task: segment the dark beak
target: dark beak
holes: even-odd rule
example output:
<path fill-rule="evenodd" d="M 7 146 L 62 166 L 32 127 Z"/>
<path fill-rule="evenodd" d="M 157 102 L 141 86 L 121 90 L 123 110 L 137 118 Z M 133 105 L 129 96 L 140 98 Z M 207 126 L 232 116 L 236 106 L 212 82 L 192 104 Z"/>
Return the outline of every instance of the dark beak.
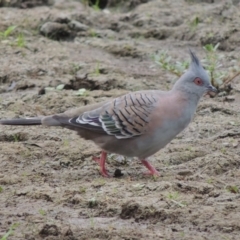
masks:
<path fill-rule="evenodd" d="M 210 93 L 212 92 L 217 93 L 218 91 L 216 88 L 211 85 L 207 87 L 207 92 Z"/>

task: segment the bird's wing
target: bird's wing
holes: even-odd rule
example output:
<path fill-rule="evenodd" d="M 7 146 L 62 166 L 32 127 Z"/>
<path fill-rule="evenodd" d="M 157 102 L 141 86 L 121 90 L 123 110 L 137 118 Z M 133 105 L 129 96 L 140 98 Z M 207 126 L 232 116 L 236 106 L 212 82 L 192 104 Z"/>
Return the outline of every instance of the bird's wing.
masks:
<path fill-rule="evenodd" d="M 150 120 L 150 116 L 158 100 L 157 95 L 152 91 L 147 91 L 143 92 L 138 92 L 130 93 L 112 100 L 97 108 L 83 113 L 79 115 L 70 117 L 66 115 L 56 115 L 52 116 L 53 119 L 61 123 L 66 127 L 74 127 L 76 131 L 77 128 L 84 129 L 92 131 L 109 135 L 113 135 L 119 139 L 125 138 L 124 139 L 133 137 L 141 135 L 145 132 Z"/>

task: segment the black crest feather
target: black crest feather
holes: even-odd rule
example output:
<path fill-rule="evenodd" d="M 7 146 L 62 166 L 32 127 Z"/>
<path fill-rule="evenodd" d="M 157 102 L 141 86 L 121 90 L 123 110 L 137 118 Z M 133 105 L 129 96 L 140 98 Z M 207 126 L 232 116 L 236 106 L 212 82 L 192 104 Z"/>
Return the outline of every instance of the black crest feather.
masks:
<path fill-rule="evenodd" d="M 189 55 L 190 53 L 192 63 L 198 66 L 200 66 L 200 62 L 198 58 L 193 51 L 189 48 Z"/>

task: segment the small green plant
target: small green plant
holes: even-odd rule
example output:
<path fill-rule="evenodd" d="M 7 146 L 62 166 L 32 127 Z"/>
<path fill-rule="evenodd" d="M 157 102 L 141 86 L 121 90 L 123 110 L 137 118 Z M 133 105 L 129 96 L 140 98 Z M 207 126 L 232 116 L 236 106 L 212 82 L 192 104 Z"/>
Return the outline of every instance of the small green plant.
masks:
<path fill-rule="evenodd" d="M 40 209 L 39 212 L 42 216 L 45 216 L 46 215 L 46 211 L 42 209 Z"/>
<path fill-rule="evenodd" d="M 71 63 L 70 68 L 70 74 L 74 75 L 83 67 L 80 65 L 75 63 Z"/>
<path fill-rule="evenodd" d="M 94 198 L 91 198 L 88 202 L 88 206 L 89 208 L 93 208 L 98 205 L 98 203 L 96 199 L 97 198 L 92 197 Z"/>
<path fill-rule="evenodd" d="M 94 218 L 92 216 L 90 219 L 90 224 L 93 229 L 95 225 L 94 221 Z"/>
<path fill-rule="evenodd" d="M 96 0 L 94 4 L 93 3 L 92 1 L 88 0 L 82 0 L 83 4 L 86 6 L 90 6 L 96 11 L 100 11 L 100 5 L 99 7 L 100 1 L 101 0 Z"/>
<path fill-rule="evenodd" d="M 118 190 L 115 186 L 113 189 L 113 193 L 116 194 L 118 193 Z"/>
<path fill-rule="evenodd" d="M 167 194 L 167 198 L 175 200 L 179 198 L 179 192 L 175 191 L 177 192 L 171 192 Z"/>
<path fill-rule="evenodd" d="M 88 31 L 90 36 L 93 37 L 93 38 L 98 36 L 97 32 L 93 29 L 89 29 L 89 31 Z"/>
<path fill-rule="evenodd" d="M 180 233 L 180 237 L 185 237 L 185 235 L 184 231 L 181 231 Z"/>
<path fill-rule="evenodd" d="M 15 229 L 18 227 L 19 223 L 14 223 L 16 224 L 12 224 L 10 228 L 6 234 L 2 237 L 1 238 L 0 240 L 7 240 L 10 235 L 13 235 Z"/>
<path fill-rule="evenodd" d="M 98 182 L 100 186 L 104 186 L 106 183 L 106 182 L 104 178 L 100 178 Z"/>
<path fill-rule="evenodd" d="M 191 24 L 189 24 L 192 31 L 196 30 L 197 27 L 199 23 L 199 17 L 197 16 L 193 17 L 195 18 L 189 23 Z"/>
<path fill-rule="evenodd" d="M 74 92 L 74 95 L 79 96 L 88 96 L 89 94 L 89 90 L 84 89 L 86 88 L 83 88 L 79 89 L 80 90 Z"/>
<path fill-rule="evenodd" d="M 96 64 L 96 65 L 93 71 L 92 75 L 97 76 L 99 76 L 101 74 L 100 69 L 100 64 L 98 60 Z"/>
<path fill-rule="evenodd" d="M 145 186 L 145 184 L 138 183 L 133 185 L 132 185 L 136 191 L 138 191 L 142 190 Z"/>
<path fill-rule="evenodd" d="M 81 1 L 85 7 L 91 6 L 95 11 L 100 11 L 100 0 L 96 0 L 94 4 L 93 3 L 92 1 L 88 0 L 81 0 Z"/>
<path fill-rule="evenodd" d="M 0 193 L 3 192 L 3 188 L 4 187 L 0 186 Z"/>
<path fill-rule="evenodd" d="M 90 213 L 89 211 L 88 216 L 90 220 L 91 229 L 92 228 L 96 227 L 95 226 L 94 218 L 91 212 Z"/>
<path fill-rule="evenodd" d="M 21 33 L 20 33 L 17 38 L 16 41 L 16 45 L 19 47 L 25 47 L 26 44 L 24 35 Z"/>
<path fill-rule="evenodd" d="M 101 0 L 96 0 L 95 4 L 92 5 L 92 7 L 95 11 L 99 11 L 100 9 L 99 5 L 100 1 Z"/>
<path fill-rule="evenodd" d="M 162 68 L 167 71 L 174 74 L 179 77 L 180 77 L 185 70 L 189 67 L 189 61 L 180 62 L 178 61 L 174 62 L 172 61 L 172 57 L 166 52 L 168 51 L 163 51 L 159 53 L 161 54 L 155 55 L 153 57 L 154 61 Z"/>
<path fill-rule="evenodd" d="M 208 44 L 203 47 L 206 52 L 206 59 L 205 59 L 202 61 L 203 63 L 206 67 L 206 69 L 210 75 L 212 84 L 215 86 L 221 85 L 223 83 L 222 79 L 226 77 L 226 72 L 222 72 L 218 70 L 221 66 L 220 60 L 224 59 L 223 58 L 223 55 L 220 55 L 216 52 L 219 46 L 219 43 L 214 46 L 213 44 Z"/>
<path fill-rule="evenodd" d="M 170 192 L 166 195 L 166 199 L 167 198 L 176 205 L 180 207 L 186 207 L 187 203 L 184 201 L 179 201 L 179 192 L 175 191 L 177 192 Z"/>
<path fill-rule="evenodd" d="M 225 240 L 229 240 L 231 239 L 225 236 L 221 236 L 222 239 Z"/>
<path fill-rule="evenodd" d="M 14 134 L 13 136 L 14 140 L 14 142 L 19 142 L 19 135 L 18 134 Z"/>
<path fill-rule="evenodd" d="M 228 191 L 232 193 L 236 193 L 234 194 L 239 193 L 239 188 L 236 186 L 228 186 L 226 187 L 227 191 Z"/>
<path fill-rule="evenodd" d="M 96 74 L 94 75 L 98 75 L 96 76 L 100 75 L 100 73 L 99 62 L 97 62 L 94 73 Z"/>
<path fill-rule="evenodd" d="M 89 0 L 81 0 L 81 1 L 86 8 L 89 4 Z"/>
<path fill-rule="evenodd" d="M 206 182 L 209 184 L 212 184 L 214 181 L 214 179 L 210 178 L 209 179 L 208 178 Z"/>
<path fill-rule="evenodd" d="M 86 188 L 84 187 L 79 187 L 79 193 L 84 194 L 82 193 L 86 193 Z"/>
<path fill-rule="evenodd" d="M 19 156 L 20 155 L 26 158 L 33 156 L 33 152 L 28 149 L 24 150 L 22 150 L 19 152 Z"/>
<path fill-rule="evenodd" d="M 219 46 L 219 43 L 215 45 L 211 44 L 204 45 L 203 49 L 205 50 L 206 56 L 201 62 L 208 73 L 211 79 L 211 84 L 221 91 L 221 86 L 225 91 L 224 87 L 228 85 L 235 78 L 240 75 L 240 70 L 239 63 L 234 65 L 234 66 L 223 71 L 220 70 L 222 66 L 222 60 L 224 59 L 224 55 L 218 53 L 217 50 Z M 174 61 L 170 55 L 165 51 L 164 51 L 159 54 L 153 56 L 155 63 L 159 65 L 163 69 L 169 72 L 174 74 L 178 77 L 182 75 L 186 70 L 189 66 L 190 62 L 188 61 L 181 61 L 183 62 Z"/>
<path fill-rule="evenodd" d="M 5 31 L 1 32 L 0 33 L 0 39 L 6 40 L 5 41 L 5 42 L 13 46 L 24 47 L 25 47 L 26 44 L 24 35 L 22 34 L 24 33 L 19 33 L 17 37 L 13 40 L 11 39 L 9 42 L 8 38 L 12 35 L 14 31 L 17 27 L 18 26 L 12 26 L 8 27 Z"/>
<path fill-rule="evenodd" d="M 0 37 L 5 39 L 9 37 L 16 28 L 18 26 L 9 26 L 5 31 L 1 32 L 0 33 Z"/>
<path fill-rule="evenodd" d="M 63 141 L 63 145 L 64 147 L 68 147 L 69 145 L 69 139 L 64 139 Z"/>
<path fill-rule="evenodd" d="M 220 151 L 224 154 L 226 154 L 227 150 L 227 149 L 223 147 L 223 148 L 220 149 Z"/>

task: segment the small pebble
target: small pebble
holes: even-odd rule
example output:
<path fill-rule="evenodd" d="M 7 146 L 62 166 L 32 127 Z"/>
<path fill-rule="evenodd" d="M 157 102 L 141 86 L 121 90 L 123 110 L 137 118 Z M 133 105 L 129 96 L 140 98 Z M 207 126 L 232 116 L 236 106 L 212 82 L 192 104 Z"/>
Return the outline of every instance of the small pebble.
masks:
<path fill-rule="evenodd" d="M 235 101 L 235 96 L 226 96 L 224 100 L 228 102 L 231 102 Z"/>
<path fill-rule="evenodd" d="M 193 172 L 189 170 L 182 170 L 177 173 L 177 174 L 181 176 L 186 176 L 193 175 Z"/>
<path fill-rule="evenodd" d="M 119 178 L 123 176 L 123 174 L 120 169 L 116 169 L 114 173 L 114 177 Z"/>

